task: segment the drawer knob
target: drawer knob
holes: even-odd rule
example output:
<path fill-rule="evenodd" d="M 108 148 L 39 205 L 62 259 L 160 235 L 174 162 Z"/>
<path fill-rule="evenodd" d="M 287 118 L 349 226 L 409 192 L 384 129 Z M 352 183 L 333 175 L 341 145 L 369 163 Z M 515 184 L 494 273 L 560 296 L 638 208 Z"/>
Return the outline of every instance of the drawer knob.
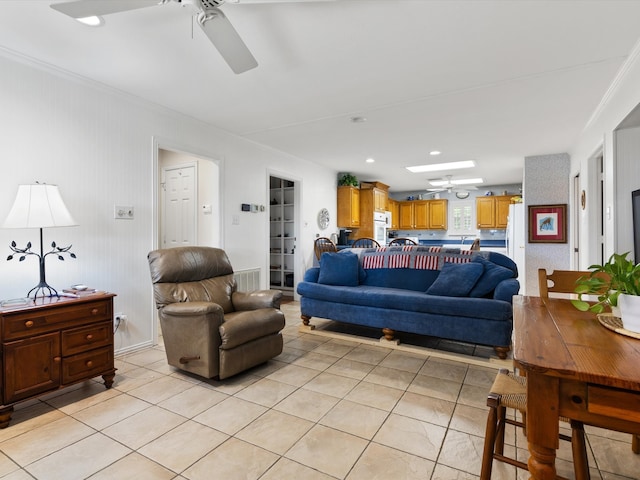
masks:
<path fill-rule="evenodd" d="M 91 310 L 91 314 L 93 315 L 97 315 L 99 310 L 96 308 L 95 308 Z"/>
<path fill-rule="evenodd" d="M 90 340 L 89 341 L 93 339 L 93 335 L 91 334 L 87 334 L 86 336 L 86 340 Z"/>
<path fill-rule="evenodd" d="M 87 360 L 89 361 L 86 361 L 85 365 L 90 368 L 91 367 L 93 366 L 93 361 L 91 360 Z"/>
<path fill-rule="evenodd" d="M 29 320 L 25 322 L 25 327 L 29 328 L 33 327 L 34 323 L 32 320 Z"/>

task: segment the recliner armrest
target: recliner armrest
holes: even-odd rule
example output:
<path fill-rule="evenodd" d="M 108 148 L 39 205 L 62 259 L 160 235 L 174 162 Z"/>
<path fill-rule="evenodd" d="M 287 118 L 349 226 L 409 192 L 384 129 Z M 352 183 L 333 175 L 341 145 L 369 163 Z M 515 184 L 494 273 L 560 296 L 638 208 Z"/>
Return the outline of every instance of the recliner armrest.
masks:
<path fill-rule="evenodd" d="M 254 310 L 262 308 L 274 308 L 279 309 L 282 296 L 282 292 L 279 290 L 258 290 L 251 292 L 233 292 L 232 297 L 232 301 L 235 311 L 241 311 Z"/>
<path fill-rule="evenodd" d="M 163 314 L 166 315 L 176 317 L 185 316 L 204 315 L 213 313 L 214 314 L 218 314 L 222 317 L 224 314 L 223 308 L 218 304 L 211 302 L 179 302 L 166 305 L 162 309 Z"/>

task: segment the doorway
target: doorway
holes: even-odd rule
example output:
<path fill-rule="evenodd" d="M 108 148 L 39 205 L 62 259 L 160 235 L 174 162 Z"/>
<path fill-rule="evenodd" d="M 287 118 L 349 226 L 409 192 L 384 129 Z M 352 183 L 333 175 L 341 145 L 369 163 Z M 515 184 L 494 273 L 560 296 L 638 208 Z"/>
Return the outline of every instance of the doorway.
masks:
<path fill-rule="evenodd" d="M 222 199 L 220 183 L 220 166 L 218 161 L 190 153 L 167 149 L 157 146 L 157 180 L 156 201 L 157 207 L 156 244 L 153 248 L 171 248 L 176 246 L 199 245 L 223 248 L 222 220 Z"/>
<path fill-rule="evenodd" d="M 270 288 L 282 290 L 284 295 L 293 298 L 296 281 L 296 258 L 298 229 L 296 220 L 298 216 L 298 199 L 297 182 L 293 180 L 270 174 L 269 180 L 269 280 Z"/>

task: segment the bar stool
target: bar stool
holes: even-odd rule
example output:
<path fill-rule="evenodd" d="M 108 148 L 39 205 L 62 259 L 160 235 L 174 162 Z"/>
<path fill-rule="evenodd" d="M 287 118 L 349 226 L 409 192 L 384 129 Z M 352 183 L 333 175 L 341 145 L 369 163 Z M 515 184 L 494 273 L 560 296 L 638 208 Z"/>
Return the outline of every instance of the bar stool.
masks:
<path fill-rule="evenodd" d="M 506 425 L 514 425 L 525 430 L 527 401 L 526 384 L 526 377 L 514 374 L 506 369 L 500 369 L 492 386 L 486 404 L 490 407 L 488 415 L 480 480 L 490 480 L 494 459 L 517 467 L 525 470 L 529 469 L 527 464 L 504 455 L 504 438 Z M 589 472 L 583 424 L 576 421 L 560 418 L 571 423 L 572 437 L 560 433 L 559 438 L 571 442 L 575 475 L 577 480 L 589 479 Z M 506 408 L 511 408 L 521 411 L 523 421 L 506 418 Z"/>

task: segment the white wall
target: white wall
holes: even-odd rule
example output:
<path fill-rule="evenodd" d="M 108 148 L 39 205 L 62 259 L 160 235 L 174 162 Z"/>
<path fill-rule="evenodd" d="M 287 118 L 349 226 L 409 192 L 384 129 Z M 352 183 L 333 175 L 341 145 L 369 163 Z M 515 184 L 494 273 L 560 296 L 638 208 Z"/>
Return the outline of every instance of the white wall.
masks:
<path fill-rule="evenodd" d="M 583 187 L 586 191 L 587 207 L 581 214 L 582 220 L 580 262 L 583 266 L 600 262 L 597 247 L 593 241 L 593 231 L 597 230 L 596 204 L 598 200 L 595 189 L 597 172 L 589 164 L 589 160 L 599 149 L 603 150 L 605 183 L 604 188 L 604 203 L 609 212 L 605 221 L 605 258 L 629 242 L 628 238 L 618 241 L 617 237 L 621 234 L 616 230 L 617 225 L 625 220 L 618 217 L 616 170 L 638 162 L 638 158 L 616 158 L 614 132 L 620 124 L 640 103 L 640 41 L 635 47 L 586 127 L 570 152 L 571 158 L 571 177 L 580 172 Z M 628 197 L 630 202 L 630 191 L 619 193 Z"/>
<path fill-rule="evenodd" d="M 631 192 L 640 188 L 640 127 L 618 129 L 614 135 L 615 143 L 616 165 L 616 187 L 615 191 L 616 209 L 616 244 L 615 251 L 619 253 L 630 252 L 630 257 L 634 257 L 633 217 L 632 213 Z M 640 258 L 635 258 L 636 263 L 640 263 Z"/>
<path fill-rule="evenodd" d="M 533 205 L 553 205 L 570 203 L 569 188 L 569 176 L 570 158 L 565 152 L 561 154 L 545 155 L 525 157 L 523 190 L 524 194 L 525 210 L 528 224 L 528 206 Z M 538 268 L 544 268 L 548 271 L 559 269 L 569 269 L 571 259 L 569 237 L 569 228 L 567 228 L 567 243 L 529 243 L 528 239 L 525 244 L 526 260 L 526 295 L 538 295 Z M 572 205 L 567 205 L 566 220 L 570 228 L 571 211 Z M 529 236 L 528 227 L 525 235 Z"/>
<path fill-rule="evenodd" d="M 298 279 L 302 278 L 303 266 L 311 257 L 317 211 L 328 204 L 335 218 L 336 172 L 235 137 L 193 119 L 67 75 L 3 52 L 0 57 L 0 129 L 2 136 L 0 151 L 3 173 L 0 177 L 0 222 L 4 219 L 13 201 L 18 184 L 40 182 L 58 184 L 63 198 L 80 226 L 45 230 L 45 245 L 54 240 L 61 245 L 72 244 L 78 259 L 61 261 L 49 258 L 47 265 L 47 281 L 58 289 L 79 282 L 117 293 L 115 309 L 128 315 L 128 327 L 117 334 L 116 350 L 126 350 L 153 342 L 153 305 L 146 254 L 153 248 L 156 239 L 154 200 L 154 150 L 157 144 L 219 160 L 221 164 L 223 244 L 235 269 L 261 267 L 264 286 L 267 279 L 268 213 L 243 216 L 239 225 L 231 225 L 232 214 L 239 213 L 241 203 L 268 204 L 267 170 L 279 170 L 302 180 L 300 257 Z M 0 299 L 22 297 L 39 280 L 36 259 L 0 263 Z M 37 230 L 0 230 L 0 248 L 9 254 L 8 244 L 14 239 L 19 245 L 37 241 Z M 113 213 L 114 204 L 135 206 L 135 220 L 114 220 Z"/>

